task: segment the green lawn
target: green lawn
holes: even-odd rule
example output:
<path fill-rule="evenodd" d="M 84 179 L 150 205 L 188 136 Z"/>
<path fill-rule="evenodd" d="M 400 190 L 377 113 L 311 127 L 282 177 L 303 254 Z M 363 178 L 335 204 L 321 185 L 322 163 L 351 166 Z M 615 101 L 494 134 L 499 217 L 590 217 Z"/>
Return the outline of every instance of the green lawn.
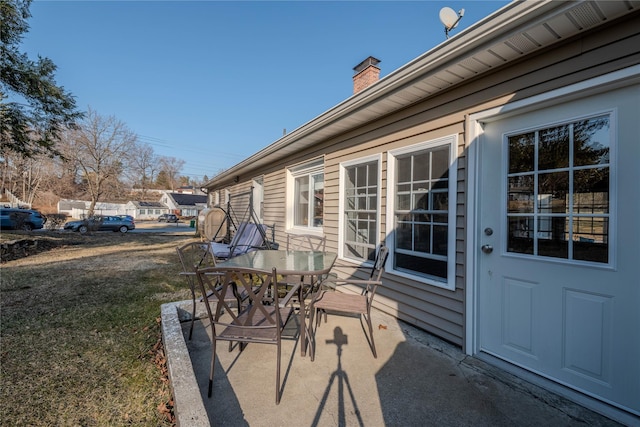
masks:
<path fill-rule="evenodd" d="M 0 361 L 0 417 L 2 425 L 21 426 L 162 426 L 171 425 L 170 417 L 160 409 L 171 404 L 170 389 L 163 371 L 163 355 L 160 340 L 160 305 L 165 302 L 188 299 L 189 295 L 186 285 L 178 275 L 179 269 L 175 246 L 194 239 L 183 236 L 164 236 L 147 233 L 133 234 L 98 233 L 90 236 L 70 236 L 63 239 L 64 246 L 2 264 L 0 274 Z"/>

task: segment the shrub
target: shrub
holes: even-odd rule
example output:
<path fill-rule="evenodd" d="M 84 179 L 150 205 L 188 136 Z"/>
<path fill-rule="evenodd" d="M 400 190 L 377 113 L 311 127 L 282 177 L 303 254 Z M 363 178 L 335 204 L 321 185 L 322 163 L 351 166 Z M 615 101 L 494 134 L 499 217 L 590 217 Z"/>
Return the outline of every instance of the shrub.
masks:
<path fill-rule="evenodd" d="M 47 220 L 45 224 L 46 229 L 51 230 L 59 229 L 63 226 L 67 219 L 66 215 L 64 214 L 50 214 L 46 216 Z"/>

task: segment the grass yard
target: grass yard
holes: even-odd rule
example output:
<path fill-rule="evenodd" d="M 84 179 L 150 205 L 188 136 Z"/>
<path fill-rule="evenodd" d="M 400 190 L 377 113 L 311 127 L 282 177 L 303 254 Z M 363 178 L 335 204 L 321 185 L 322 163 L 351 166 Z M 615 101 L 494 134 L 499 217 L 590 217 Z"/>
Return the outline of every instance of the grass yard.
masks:
<path fill-rule="evenodd" d="M 173 423 L 165 408 L 171 406 L 170 390 L 164 372 L 159 319 L 161 303 L 191 298 L 187 286 L 178 275 L 180 268 L 174 247 L 194 239 L 187 236 L 168 236 L 152 233 L 98 233 L 86 236 L 69 233 L 38 233 L 38 238 L 50 241 L 55 248 L 3 263 L 0 268 L 0 418 L 2 425 L 23 426 L 168 426 Z M 2 232 L 2 241 L 26 236 Z"/>

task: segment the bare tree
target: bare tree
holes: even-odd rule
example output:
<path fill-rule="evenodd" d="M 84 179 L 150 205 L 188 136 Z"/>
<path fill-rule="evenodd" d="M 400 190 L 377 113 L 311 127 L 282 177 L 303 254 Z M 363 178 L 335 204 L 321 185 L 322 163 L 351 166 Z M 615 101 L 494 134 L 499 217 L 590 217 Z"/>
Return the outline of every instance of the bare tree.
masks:
<path fill-rule="evenodd" d="M 70 161 L 66 161 L 61 158 L 46 159 L 43 163 L 43 169 L 47 178 L 43 182 L 42 187 L 43 191 L 52 193 L 61 198 L 81 198 L 84 194 L 83 187 L 81 184 L 79 166 L 74 162 Z M 61 147 L 66 146 L 65 141 L 62 141 Z"/>
<path fill-rule="evenodd" d="M 81 176 L 91 200 L 88 214 L 93 215 L 96 203 L 102 199 L 111 179 L 111 184 L 122 174 L 127 155 L 134 149 L 137 138 L 135 134 L 127 128 L 125 124 L 112 116 L 102 117 L 90 108 L 85 118 L 76 130 L 68 130 L 65 135 L 63 153 L 66 158 L 78 166 Z"/>
<path fill-rule="evenodd" d="M 20 158 L 18 164 L 18 169 L 20 173 L 21 187 L 21 199 L 26 202 L 31 207 L 40 189 L 44 176 L 44 172 L 42 168 L 43 157 L 42 155 L 38 155 L 31 158 Z"/>
<path fill-rule="evenodd" d="M 128 159 L 127 170 L 127 175 L 134 186 L 139 186 L 142 193 L 142 198 L 146 197 L 147 190 L 154 181 L 161 164 L 160 159 L 154 152 L 152 147 L 147 144 L 138 144 L 132 151 Z"/>
<path fill-rule="evenodd" d="M 2 180 L 1 189 L 10 191 L 12 195 L 17 197 L 24 203 L 30 206 L 33 204 L 44 178 L 44 174 L 42 170 L 42 164 L 49 159 L 41 154 L 34 154 L 30 157 L 24 157 L 20 154 L 7 150 L 2 150 L 1 160 L 2 170 Z"/>
<path fill-rule="evenodd" d="M 169 185 L 171 190 L 174 190 L 179 178 L 179 174 L 185 163 L 185 161 L 174 157 L 161 157 L 161 169 L 165 174 Z"/>

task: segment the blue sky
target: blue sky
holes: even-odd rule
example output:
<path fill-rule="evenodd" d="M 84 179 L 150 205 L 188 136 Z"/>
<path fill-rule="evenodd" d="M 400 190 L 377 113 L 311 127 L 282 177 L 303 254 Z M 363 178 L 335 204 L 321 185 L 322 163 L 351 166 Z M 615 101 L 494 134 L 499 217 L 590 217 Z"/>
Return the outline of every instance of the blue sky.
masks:
<path fill-rule="evenodd" d="M 502 7 L 507 1 L 194 1 L 34 1 L 31 5 L 30 29 L 23 39 L 22 50 L 35 60 L 38 55 L 50 58 L 57 66 L 56 82 L 74 95 L 79 109 L 86 111 L 89 107 L 102 116 L 114 116 L 138 135 L 139 141 L 151 145 L 158 155 L 175 157 L 186 161 L 182 173 L 198 180 L 205 174 L 210 178 L 279 139 L 285 129 L 290 132 L 350 97 L 353 90 L 353 67 L 370 55 L 380 59 L 381 78 L 446 40 L 438 15 L 441 8 L 465 9 L 465 14 L 452 36 Z"/>

